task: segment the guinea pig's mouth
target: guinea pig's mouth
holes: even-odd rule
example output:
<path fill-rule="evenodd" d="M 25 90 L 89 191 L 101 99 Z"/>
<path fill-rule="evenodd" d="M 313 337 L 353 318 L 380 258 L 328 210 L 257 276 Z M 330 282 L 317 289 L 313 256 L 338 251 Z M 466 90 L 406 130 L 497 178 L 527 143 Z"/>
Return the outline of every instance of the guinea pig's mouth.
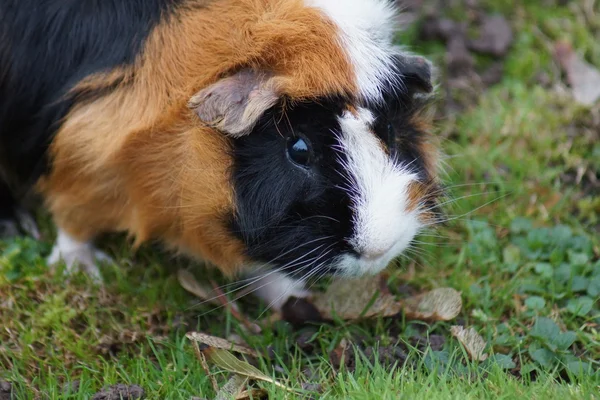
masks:
<path fill-rule="evenodd" d="M 390 265 L 390 263 L 401 255 L 408 246 L 408 243 L 398 242 L 392 247 L 378 256 L 374 257 L 347 253 L 338 257 L 333 264 L 331 270 L 336 275 L 351 277 L 358 277 L 366 275 L 376 275 Z"/>

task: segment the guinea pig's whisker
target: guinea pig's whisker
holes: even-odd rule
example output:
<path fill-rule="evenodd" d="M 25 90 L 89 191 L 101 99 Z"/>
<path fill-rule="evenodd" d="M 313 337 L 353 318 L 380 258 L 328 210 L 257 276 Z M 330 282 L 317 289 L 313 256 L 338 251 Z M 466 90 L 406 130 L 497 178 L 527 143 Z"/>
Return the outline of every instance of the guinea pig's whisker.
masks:
<path fill-rule="evenodd" d="M 296 279 L 299 275 L 303 273 L 305 269 L 309 268 L 311 264 L 314 264 L 319 261 L 324 257 L 331 253 L 331 249 L 334 245 L 335 244 L 331 244 L 325 248 L 321 253 L 320 255 L 314 258 L 309 262 L 311 263 L 306 263 L 289 275 L 291 278 Z M 296 268 L 299 266 L 297 265 L 294 267 Z M 305 278 L 301 278 L 299 279 L 303 279 Z"/>
<path fill-rule="evenodd" d="M 428 254 L 417 253 L 414 246 L 408 246 L 410 247 L 404 251 L 400 256 L 404 258 L 424 269 L 427 268 L 417 259 L 424 259 L 429 265 L 432 261 L 431 260 L 432 254 L 426 253 Z"/>
<path fill-rule="evenodd" d="M 406 254 L 409 254 L 422 259 L 428 263 L 429 264 L 431 263 L 433 258 L 433 254 L 430 252 L 418 248 L 414 246 L 411 246 L 405 250 Z M 416 259 L 412 261 L 416 262 Z"/>
<path fill-rule="evenodd" d="M 480 206 L 468 212 L 461 215 L 437 221 L 435 221 L 431 223 L 423 225 L 423 227 L 427 227 L 432 225 L 436 225 L 460 219 L 473 213 L 484 207 L 485 207 L 509 195 L 511 193 L 507 193 L 487 202 Z"/>
<path fill-rule="evenodd" d="M 488 185 L 492 186 L 498 184 L 505 184 L 501 182 L 485 181 L 481 181 L 483 182 L 474 182 L 458 184 L 448 185 L 442 188 L 446 191 L 450 189 L 452 189 L 466 187 L 481 186 Z"/>
<path fill-rule="evenodd" d="M 274 116 L 273 118 L 274 126 L 277 132 L 280 136 L 280 137 L 284 138 L 285 137 L 283 133 L 281 132 L 279 128 L 279 123 L 275 120 Z"/>
<path fill-rule="evenodd" d="M 285 117 L 287 123 L 291 133 L 292 131 L 293 133 L 294 129 L 293 126 L 290 120 L 285 108 L 284 107 L 282 114 L 282 119 Z"/>
<path fill-rule="evenodd" d="M 474 197 L 484 196 L 490 194 L 495 194 L 500 193 L 499 189 L 498 191 L 492 191 L 477 193 L 473 193 L 459 197 L 449 199 L 449 200 L 442 202 L 426 208 L 419 207 L 417 210 L 420 213 L 425 213 L 438 210 L 441 210 L 441 208 L 448 205 L 453 206 L 457 203 L 462 200 L 467 199 Z M 434 221 L 433 224 L 439 224 L 450 220 L 440 220 L 438 221 Z M 508 194 L 506 194 L 491 201 L 493 202 L 500 199 Z M 424 205 L 424 202 L 419 205 Z"/>
<path fill-rule="evenodd" d="M 315 215 L 305 218 L 302 220 L 300 221 L 306 221 L 315 218 L 321 218 L 330 220 L 335 222 L 339 223 L 341 222 L 337 219 L 329 216 L 323 215 Z M 333 236 L 328 236 L 331 237 Z"/>
<path fill-rule="evenodd" d="M 433 210 L 438 209 L 445 205 L 457 203 L 458 201 L 474 197 L 487 195 L 490 194 L 495 194 L 501 192 L 499 191 L 485 191 L 487 192 L 483 192 L 465 195 L 460 197 L 450 199 L 444 202 L 440 203 L 437 204 L 431 207 L 419 209 L 418 211 L 422 213 L 425 213 Z M 499 199 L 499 198 L 494 200 L 494 201 Z"/>
<path fill-rule="evenodd" d="M 319 266 L 315 267 L 314 271 L 310 272 L 304 279 L 308 282 L 313 277 L 317 278 L 313 280 L 313 282 L 308 284 L 307 290 L 311 291 L 310 290 L 318 281 L 319 276 L 321 272 L 326 270 L 326 265 L 322 262 Z"/>
<path fill-rule="evenodd" d="M 283 298 L 287 296 L 291 289 L 291 288 L 292 287 L 288 288 L 280 295 L 275 299 L 270 302 L 265 309 L 261 312 L 257 318 L 258 319 L 266 312 L 271 309 L 273 305 Z M 315 271 L 320 267 L 326 263 L 326 261 L 323 261 L 323 262 L 316 267 L 315 266 Z M 311 272 L 307 277 L 304 277 L 304 279 L 313 274 L 315 273 Z"/>
<path fill-rule="evenodd" d="M 254 288 L 246 293 L 243 293 L 221 305 L 214 307 L 207 311 L 198 315 L 199 318 L 210 313 L 218 310 L 222 308 L 230 305 L 234 302 L 251 293 L 274 282 L 270 281 L 266 283 Z M 266 275 L 262 275 L 255 277 L 252 281 L 240 288 L 235 289 L 227 293 L 222 294 L 213 298 L 213 299 L 204 301 L 196 304 L 192 307 L 196 307 L 207 302 L 224 296 L 225 297 L 231 294 L 248 286 L 252 285 L 261 280 L 272 273 L 276 272 L 278 271 L 273 271 Z M 313 262 L 314 259 L 311 259 L 304 262 L 307 263 Z M 296 268 L 296 265 L 291 266 Z"/>
<path fill-rule="evenodd" d="M 317 247 L 280 267 L 272 269 L 270 272 L 229 284 L 223 285 L 217 289 L 220 289 L 244 282 L 247 282 L 240 287 L 232 289 L 225 293 L 197 303 L 193 307 L 197 307 L 214 300 L 222 296 L 227 296 L 251 286 L 257 282 L 275 273 L 284 271 L 288 269 L 295 268 L 299 265 L 313 263 L 322 257 L 323 252 L 318 256 L 298 263 L 298 262 L 312 253 L 317 251 L 325 245 L 324 244 Z M 243 293 L 223 306 L 227 305 L 267 285 L 272 282 L 267 282 L 267 283 L 258 287 L 254 288 L 246 293 Z M 304 244 L 304 245 L 312 243 L 319 240 L 327 239 L 329 237 L 324 237 L 312 240 Z M 322 251 L 326 251 L 334 245 L 331 244 Z M 210 310 L 207 312 L 211 312 L 221 308 L 222 306 Z M 294 249 L 292 249 L 277 257 L 281 257 Z M 201 316 L 207 313 L 199 315 Z"/>
<path fill-rule="evenodd" d="M 461 243 L 433 243 L 415 240 L 411 241 L 415 244 L 420 245 L 432 245 L 436 247 L 455 247 L 463 244 Z"/>
<path fill-rule="evenodd" d="M 419 157 L 415 157 L 413 160 L 406 164 L 402 164 L 402 165 L 397 162 L 397 160 L 394 160 L 396 165 L 402 168 L 403 169 L 408 170 L 410 166 L 411 166 L 416 162 L 420 160 L 420 158 Z"/>
<path fill-rule="evenodd" d="M 279 259 L 284 256 L 296 250 L 296 247 L 283 253 L 281 253 L 266 263 L 263 264 L 256 268 L 259 272 L 261 268 L 268 268 L 271 264 Z M 217 287 L 219 289 L 224 289 L 231 286 L 246 282 L 250 280 L 254 280 L 254 277 L 251 277 L 239 280 Z M 305 246 L 319 241 L 328 239 L 334 237 L 330 235 L 314 239 L 306 242 L 301 246 Z M 291 261 L 287 264 L 295 262 L 307 255 L 308 255 L 326 245 L 323 244 L 306 253 L 295 260 Z M 271 269 L 271 273 L 280 271 L 278 269 Z M 285 265 L 279 268 L 281 269 L 285 268 Z"/>
<path fill-rule="evenodd" d="M 290 253 L 290 252 L 298 250 L 298 248 L 301 248 L 310 244 L 323 240 L 330 239 L 334 237 L 333 235 L 329 235 L 327 236 L 326 236 L 311 240 L 288 250 L 283 253 L 278 254 L 276 257 L 267 262 L 263 264 L 258 268 L 266 267 L 270 267 L 272 263 L 276 261 L 282 257 Z M 306 255 L 310 254 L 314 251 L 319 249 L 317 248 L 316 248 L 304 254 Z"/>
<path fill-rule="evenodd" d="M 331 249 L 335 244 L 331 244 L 322 251 L 320 255 L 310 261 L 310 263 L 305 263 L 296 271 L 290 274 L 290 278 L 295 279 L 304 272 L 304 270 L 324 257 L 331 253 Z M 316 271 L 320 270 L 321 267 L 327 263 L 327 261 L 323 261 L 322 263 L 317 266 L 312 268 L 311 272 L 305 276 L 299 279 L 305 280 L 312 276 Z M 267 310 L 277 301 L 281 298 L 281 296 L 278 298 L 267 307 Z M 284 292 L 283 296 L 288 293 L 289 289 Z M 299 267 L 297 265 L 293 267 Z"/>
<path fill-rule="evenodd" d="M 418 237 L 430 237 L 442 239 L 448 239 L 448 236 L 446 235 L 430 233 L 420 232 L 418 233 Z M 434 231 L 436 227 L 434 226 L 432 226 L 427 228 L 429 230 Z"/>
<path fill-rule="evenodd" d="M 240 287 L 237 287 L 222 294 L 222 295 L 227 296 L 232 294 L 245 288 L 250 286 L 259 281 L 269 276 L 278 272 L 281 272 L 288 268 L 295 266 L 295 264 L 303 258 L 318 250 L 326 244 L 323 244 L 308 252 L 278 268 L 275 268 L 268 272 L 268 273 L 255 276 L 239 281 L 221 286 L 216 289 L 222 289 L 245 282 L 245 284 Z M 221 296 L 215 296 L 214 297 L 195 304 L 194 307 L 196 307 L 206 303 L 214 300 Z M 314 262 L 315 258 L 308 260 L 308 262 Z M 240 298 L 247 294 L 247 293 L 239 297 Z"/>
<path fill-rule="evenodd" d="M 290 291 L 291 287 L 285 290 L 282 294 L 272 301 L 270 303 L 259 315 L 257 318 L 258 319 L 266 312 L 270 309 L 271 309 L 273 305 L 283 298 L 285 298 Z M 307 280 L 312 276 L 322 269 L 327 262 L 328 261 L 324 261 L 312 269 L 310 273 L 309 273 L 301 279 L 303 280 Z M 328 251 L 328 252 L 322 255 L 322 256 L 326 256 L 330 251 Z"/>

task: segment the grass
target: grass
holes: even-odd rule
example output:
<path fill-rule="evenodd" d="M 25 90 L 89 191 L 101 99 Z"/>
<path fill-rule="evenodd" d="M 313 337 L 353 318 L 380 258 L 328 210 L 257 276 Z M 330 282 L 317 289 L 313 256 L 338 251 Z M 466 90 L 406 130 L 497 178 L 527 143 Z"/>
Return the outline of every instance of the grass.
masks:
<path fill-rule="evenodd" d="M 506 59 L 503 81 L 489 88 L 460 113 L 441 115 L 436 128 L 448 156 L 446 181 L 455 200 L 448 207 L 452 222 L 419 238 L 421 245 L 390 276 L 391 287 L 404 283 L 420 290 L 450 286 L 462 292 L 464 304 L 459 323 L 473 327 L 488 341 L 488 349 L 496 354 L 495 361 L 472 363 L 448 331 L 451 324 L 411 322 L 396 318 L 357 323 L 335 323 L 295 330 L 283 321 L 267 327 L 260 337 L 246 335 L 232 316 L 200 305 L 180 287 L 173 272 L 187 261 L 175 260 L 149 247 L 131 255 L 124 240 L 112 238 L 104 245 L 122 265 L 103 267 L 109 286 L 98 289 L 79 274 L 67 283 L 59 274 L 49 274 L 43 260 L 50 250 L 52 231 L 45 216 L 39 217 L 46 238 L 39 242 L 26 237 L 0 242 L 0 380 L 11 381 L 17 398 L 86 399 L 107 384 L 126 383 L 142 385 L 149 399 L 189 399 L 193 396 L 213 398 L 211 386 L 183 335 L 192 328 L 223 337 L 240 334 L 251 346 L 276 354 L 275 360 L 262 360 L 261 369 L 269 374 L 286 377 L 296 388 L 307 378 L 322 385 L 324 398 L 388 399 L 405 398 L 559 398 L 596 399 L 600 397 L 600 265 L 600 195 L 587 177 L 600 171 L 600 108 L 580 108 L 561 90 L 561 76 L 550 54 L 553 40 L 571 39 L 580 55 L 600 68 L 599 18 L 590 18 L 582 2 L 570 2 L 565 7 L 537 1 L 481 1 L 485 10 L 503 13 L 515 28 L 515 41 Z M 359 345 L 353 364 L 334 373 L 330 355 L 344 338 Z M 402 35 L 414 50 L 442 63 L 444 47 L 439 42 L 420 42 L 413 28 Z M 383 352 L 401 347 L 403 357 L 373 357 L 374 344 Z M 457 19 L 466 18 L 461 5 L 443 10 Z M 266 384 L 273 398 L 284 398 L 286 393 Z M 414 339 L 429 336 L 431 346 L 421 346 Z M 63 389 L 77 379 L 80 388 L 74 392 Z M 491 61 L 478 55 L 477 64 L 484 67 Z M 299 337 L 310 338 L 309 344 L 300 345 Z M 546 85 L 538 83 L 541 75 L 546 75 Z"/>

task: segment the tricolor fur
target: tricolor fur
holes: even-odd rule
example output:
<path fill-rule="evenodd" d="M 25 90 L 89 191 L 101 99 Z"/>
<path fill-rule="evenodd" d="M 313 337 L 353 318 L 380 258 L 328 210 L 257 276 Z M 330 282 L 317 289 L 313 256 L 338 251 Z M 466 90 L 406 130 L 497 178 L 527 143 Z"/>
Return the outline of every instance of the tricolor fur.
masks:
<path fill-rule="evenodd" d="M 329 272 L 356 275 L 379 271 L 407 247 L 419 230 L 433 220 L 437 193 L 436 152 L 421 116 L 422 92 L 431 91 L 430 65 L 419 57 L 409 56 L 393 45 L 396 15 L 391 2 L 379 0 L 104 0 L 54 1 L 8 0 L 0 5 L 0 175 L 16 197 L 33 187 L 43 198 L 63 236 L 86 244 L 101 232 L 128 231 L 138 244 L 158 238 L 173 248 L 215 264 L 227 274 L 262 265 L 301 279 Z M 309 153 L 305 166 L 290 159 L 290 150 Z"/>

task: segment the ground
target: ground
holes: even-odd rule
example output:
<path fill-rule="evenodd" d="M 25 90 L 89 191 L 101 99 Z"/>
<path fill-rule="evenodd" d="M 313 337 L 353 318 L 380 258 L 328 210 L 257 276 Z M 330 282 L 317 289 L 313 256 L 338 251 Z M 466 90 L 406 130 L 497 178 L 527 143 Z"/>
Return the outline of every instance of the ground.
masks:
<path fill-rule="evenodd" d="M 446 206 L 449 222 L 422 235 L 413 250 L 390 271 L 388 286 L 400 296 L 445 286 L 461 291 L 464 306 L 456 321 L 427 323 L 396 317 L 349 323 L 340 322 L 296 327 L 281 321 L 266 327 L 261 335 L 248 335 L 232 315 L 200 302 L 181 288 L 174 271 L 192 265 L 149 246 L 133 255 L 124 237 L 109 237 L 103 246 L 121 266 L 106 265 L 101 269 L 110 284 L 100 289 L 80 274 L 67 281 L 58 273 L 49 273 L 43 258 L 50 253 L 53 229 L 41 211 L 38 220 L 43 236 L 39 242 L 29 237 L 0 241 L 0 399 L 15 398 L 86 399 L 111 384 L 139 385 L 150 399 L 212 398 L 215 394 L 184 333 L 194 329 L 222 337 L 238 336 L 271 357 L 258 362 L 261 370 L 284 380 L 306 394 L 289 397 L 380 399 L 409 398 L 600 398 L 600 151 L 600 105 L 578 105 L 552 52 L 557 41 L 570 42 L 579 57 L 600 68 L 600 5 L 593 1 L 515 1 L 429 1 L 410 1 L 407 10 L 417 21 L 397 39 L 415 52 L 429 56 L 438 67 L 438 99 L 434 102 L 435 132 L 446 154 L 444 179 L 451 195 Z M 472 327 L 487 341 L 487 351 L 495 355 L 482 362 L 469 361 L 465 351 L 449 332 L 454 323 Z M 463 40 L 459 23 L 464 23 L 464 35 L 476 38 L 487 15 L 497 15 L 509 24 L 513 35 L 496 37 L 500 50 L 493 56 L 494 47 Z M 271 392 L 271 398 L 285 398 L 287 393 L 269 384 L 260 384 Z M 503 39 L 512 44 L 505 55 L 501 48 Z M 260 309 L 249 300 L 243 305 L 246 310 Z M 339 349 L 343 338 L 350 347 L 345 353 Z"/>

